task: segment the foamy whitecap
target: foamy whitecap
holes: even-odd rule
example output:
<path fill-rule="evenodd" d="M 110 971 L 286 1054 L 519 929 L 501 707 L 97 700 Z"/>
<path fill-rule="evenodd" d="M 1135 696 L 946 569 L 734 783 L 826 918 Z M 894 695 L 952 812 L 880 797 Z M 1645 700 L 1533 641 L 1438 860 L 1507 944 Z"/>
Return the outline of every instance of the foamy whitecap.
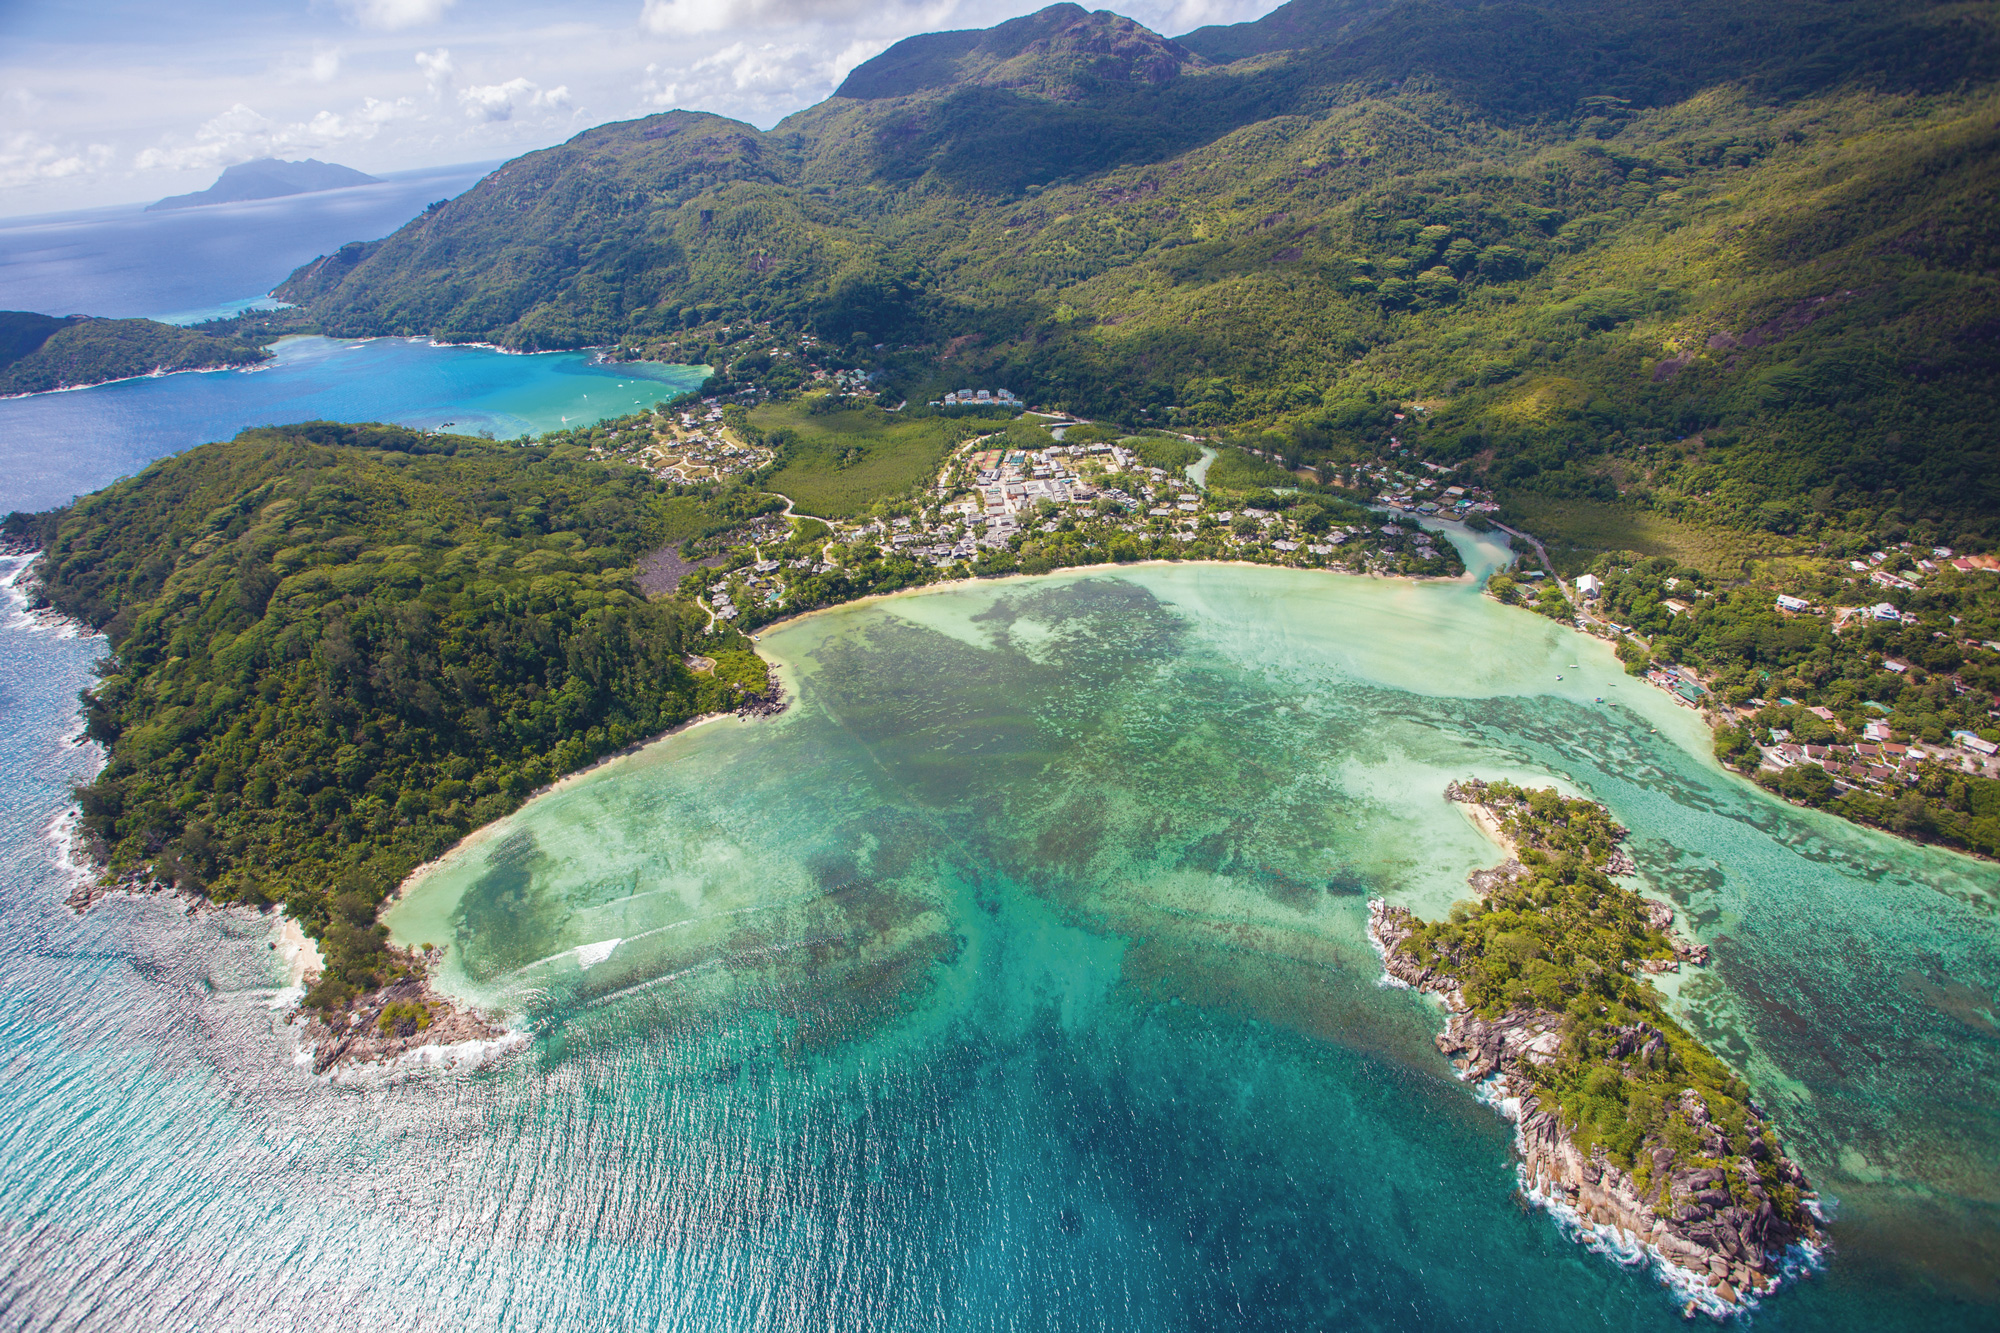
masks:
<path fill-rule="evenodd" d="M 618 937 L 579 946 L 574 951 L 580 969 L 586 970 L 608 959 L 622 941 Z"/>

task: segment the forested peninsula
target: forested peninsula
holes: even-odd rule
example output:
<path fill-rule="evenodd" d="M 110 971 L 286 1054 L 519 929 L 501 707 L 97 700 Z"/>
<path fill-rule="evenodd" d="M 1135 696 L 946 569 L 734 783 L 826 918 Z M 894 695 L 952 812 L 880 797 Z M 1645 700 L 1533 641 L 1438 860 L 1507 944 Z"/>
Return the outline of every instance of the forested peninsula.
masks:
<path fill-rule="evenodd" d="M 107 747 L 106 767 L 77 793 L 88 852 L 111 875 L 135 884 L 164 883 L 218 902 L 280 905 L 320 942 L 325 967 L 307 1002 L 327 1014 L 408 974 L 416 961 L 389 948 L 376 909 L 407 873 L 557 776 L 698 715 L 735 708 L 769 687 L 764 665 L 733 630 L 703 637 L 703 617 L 685 601 L 648 601 L 632 582 L 639 555 L 729 516 L 729 499 L 690 502 L 638 469 L 594 461 L 585 449 L 506 445 L 389 427 L 318 424 L 257 430 L 162 461 L 61 511 L 7 519 L 8 538 L 40 549 L 36 600 L 105 633 L 113 649 L 83 701 L 86 735 Z"/>
<path fill-rule="evenodd" d="M 101 319 L 82 316 L 56 317 L 20 311 L 0 311 L 0 397 L 84 387 L 140 376 L 251 365 L 271 357 L 258 342 L 235 337 L 232 330 L 181 327 L 143 319 Z"/>
<path fill-rule="evenodd" d="M 1643 898 L 1612 878 L 1633 869 L 1619 846 L 1626 834 L 1601 805 L 1555 792 L 1475 781 L 1452 784 L 1446 797 L 1465 803 L 1513 855 L 1496 869 L 1471 872 L 1474 899 L 1455 906 L 1446 921 L 1425 921 L 1376 899 L 1370 903 L 1370 933 L 1395 981 L 1442 998 L 1451 1016 L 1436 1045 L 1516 1123 L 1527 1190 L 1581 1226 L 1603 1228 L 1652 1253 L 1698 1304 L 1724 1311 L 1769 1288 L 1819 1240 L 1815 1198 L 1744 1083 L 1673 1019 L 1647 977 L 1707 958 L 1707 951 L 1674 935 L 1672 906 Z"/>

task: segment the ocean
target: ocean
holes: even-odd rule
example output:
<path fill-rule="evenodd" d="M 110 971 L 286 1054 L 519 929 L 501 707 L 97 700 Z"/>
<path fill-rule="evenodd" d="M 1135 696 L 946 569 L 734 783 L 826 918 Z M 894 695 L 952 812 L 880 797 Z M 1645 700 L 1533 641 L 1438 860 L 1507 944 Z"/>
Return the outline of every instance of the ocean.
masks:
<path fill-rule="evenodd" d="M 73 703 L 104 643 L 4 605 L 0 635 L 0 1326 L 9 1329 L 635 1329 L 715 1330 L 1662 1329 L 1682 1326 L 1681 1299 L 1644 1266 L 1622 1266 L 1519 1197 L 1508 1128 L 1430 1046 L 1442 1014 L 1428 999 L 1384 986 L 1363 934 L 1370 895 L 1439 913 L 1497 853 L 1441 792 L 1457 776 L 1506 777 L 1594 796 L 1627 825 L 1645 889 L 1672 899 L 1715 955 L 1677 988 L 1685 1020 L 1747 1078 L 1835 1216 L 1825 1268 L 1769 1296 L 1745 1321 L 1772 1330 L 1975 1330 L 2000 1323 L 2000 877 L 1992 866 L 1788 807 L 1714 764 L 1699 719 L 1625 673 L 1603 644 L 1479 596 L 1475 582 L 1428 584 L 1232 566 L 1137 566 L 959 587 L 838 608 L 763 635 L 795 704 L 778 718 L 705 723 L 567 783 L 477 836 L 415 885 L 387 918 L 398 940 L 443 946 L 442 984 L 510 1016 L 524 1041 L 321 1079 L 299 1062 L 273 918 L 116 898 L 74 916 L 55 839 L 70 783 L 92 770 Z M 73 447 L 7 485 L 42 496 L 88 489 L 173 445 L 154 410 L 37 427 Z M 259 394 L 272 372 L 145 381 Z M 1497 542 L 1454 532 L 1475 578 L 1505 556 Z M 440 356 L 437 348 L 387 340 L 324 356 Z M 87 405 L 98 389 L 25 402 Z"/>
<path fill-rule="evenodd" d="M 0 512 L 49 508 L 136 471 L 158 458 L 259 425 L 311 420 L 380 421 L 511 439 L 630 413 L 699 386 L 707 369 L 648 362 L 607 364 L 588 351 L 514 355 L 483 347 L 440 347 L 421 339 L 342 340 L 296 336 L 276 343 L 274 360 L 249 368 L 132 379 L 75 391 L 0 400 Z M 373 239 L 394 230 L 437 198 L 456 195 L 477 181 L 492 164 L 399 174 L 376 186 L 151 214 L 136 206 L 0 221 L 0 308 L 194 321 L 255 305 L 296 266 L 354 239 Z"/>
<path fill-rule="evenodd" d="M 436 200 L 460 195 L 498 163 L 483 163 L 392 174 L 380 184 L 273 199 L 149 213 L 139 204 L 35 216 L 0 218 L 0 309 L 116 317 L 143 317 L 182 324 L 231 315 L 258 304 L 297 267 L 348 242 L 386 236 Z"/>

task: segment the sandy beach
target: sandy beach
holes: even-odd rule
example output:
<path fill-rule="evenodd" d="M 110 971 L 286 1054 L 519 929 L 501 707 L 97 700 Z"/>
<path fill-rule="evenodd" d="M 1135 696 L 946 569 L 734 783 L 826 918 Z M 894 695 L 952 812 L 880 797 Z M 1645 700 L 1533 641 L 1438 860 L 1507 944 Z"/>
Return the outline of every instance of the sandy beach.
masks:
<path fill-rule="evenodd" d="M 315 942 L 307 935 L 296 921 L 281 911 L 278 915 L 279 925 L 276 940 L 276 951 L 286 970 L 287 986 L 300 987 L 306 984 L 307 977 L 318 974 L 324 967 L 323 959 Z"/>
<path fill-rule="evenodd" d="M 1518 860 L 1520 856 L 1519 848 L 1516 842 L 1504 832 L 1498 818 L 1489 807 L 1478 803 L 1458 802 L 1458 806 L 1477 828 L 1501 849 L 1509 859 Z"/>

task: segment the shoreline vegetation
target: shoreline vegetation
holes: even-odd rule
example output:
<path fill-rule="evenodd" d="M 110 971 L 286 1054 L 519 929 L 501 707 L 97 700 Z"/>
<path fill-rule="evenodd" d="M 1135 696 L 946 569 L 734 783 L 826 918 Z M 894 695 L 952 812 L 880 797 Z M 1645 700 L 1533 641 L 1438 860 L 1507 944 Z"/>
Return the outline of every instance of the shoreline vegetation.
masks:
<path fill-rule="evenodd" d="M 1766 563 L 1734 580 L 1667 558 L 1612 551 L 1598 557 L 1568 585 L 1559 586 L 1544 560 L 1524 552 L 1521 566 L 1492 575 L 1485 591 L 1504 604 L 1523 606 L 1611 643 L 1627 672 L 1665 691 L 1707 722 L 1716 760 L 1777 796 L 1915 841 L 1935 844 L 1987 859 L 2000 859 L 2000 559 L 1961 555 L 1951 548 L 1892 541 L 1849 558 L 1821 552 Z"/>
<path fill-rule="evenodd" d="M 1688 1301 L 1688 1313 L 1733 1314 L 1816 1260 L 1822 1243 L 1816 1197 L 1745 1084 L 1673 1019 L 1647 976 L 1707 962 L 1707 949 L 1674 933 L 1672 905 L 1642 897 L 1613 879 L 1634 870 L 1620 846 L 1626 833 L 1600 804 L 1502 782 L 1467 780 L 1446 789 L 1514 857 L 1467 877 L 1475 898 L 1454 905 L 1446 921 L 1425 921 L 1378 898 L 1370 901 L 1369 935 L 1392 982 L 1441 999 L 1449 1019 L 1435 1043 L 1466 1082 L 1514 1124 L 1524 1193 L 1615 1250 L 1645 1253 Z"/>
<path fill-rule="evenodd" d="M 83 698 L 84 735 L 106 747 L 104 768 L 77 789 L 80 842 L 108 883 L 159 884 L 226 904 L 281 905 L 319 944 L 325 967 L 304 1002 L 342 1036 L 392 1003 L 430 1004 L 399 989 L 421 981 L 423 959 L 390 947 L 377 910 L 402 877 L 560 776 L 699 715 L 764 705 L 769 673 L 734 631 L 699 639 L 705 669 L 693 669 L 699 614 L 683 600 L 649 601 L 630 582 L 636 558 L 672 537 L 673 497 L 644 473 L 570 453 L 402 430 L 325 424 L 255 431 L 165 460 L 62 511 L 6 520 L 11 549 L 39 548 L 31 600 L 108 636 L 112 649 Z M 390 1014 L 389 1027 L 430 1025 L 408 1008 Z"/>
<path fill-rule="evenodd" d="M 251 335 L 239 336 L 237 322 L 222 321 L 213 326 L 181 327 L 144 319 L 105 319 L 79 316 L 55 317 L 20 311 L 0 311 L 0 400 L 76 390 L 132 379 L 253 366 L 272 357 L 262 343 L 272 340 Z"/>

